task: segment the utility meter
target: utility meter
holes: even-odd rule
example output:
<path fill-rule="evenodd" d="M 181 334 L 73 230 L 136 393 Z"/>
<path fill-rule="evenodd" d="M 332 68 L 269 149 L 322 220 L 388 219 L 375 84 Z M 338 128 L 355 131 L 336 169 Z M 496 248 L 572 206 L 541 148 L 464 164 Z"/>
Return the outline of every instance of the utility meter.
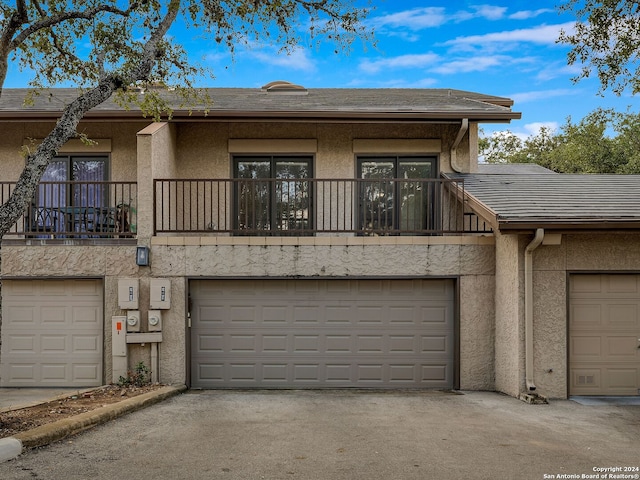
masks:
<path fill-rule="evenodd" d="M 127 311 L 127 332 L 140 332 L 140 311 Z"/>
<path fill-rule="evenodd" d="M 158 332 L 162 331 L 162 321 L 161 310 L 148 310 L 148 332 Z"/>

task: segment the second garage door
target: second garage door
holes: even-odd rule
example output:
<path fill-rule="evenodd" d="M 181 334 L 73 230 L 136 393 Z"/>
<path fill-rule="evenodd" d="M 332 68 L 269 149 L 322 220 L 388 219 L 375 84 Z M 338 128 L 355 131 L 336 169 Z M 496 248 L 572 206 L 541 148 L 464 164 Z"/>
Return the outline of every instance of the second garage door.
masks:
<path fill-rule="evenodd" d="M 570 312 L 569 336 L 570 387 L 568 392 L 572 395 L 640 395 L 640 275 L 616 274 L 575 274 L 570 276 Z"/>
<path fill-rule="evenodd" d="M 69 280 L 4 280 L 2 289 L 3 299 L 2 310 L 1 385 L 7 387 L 83 387 L 102 385 L 103 351 L 103 305 L 102 282 L 98 280 Z"/>
<path fill-rule="evenodd" d="M 191 352 L 191 384 L 197 388 L 325 388 L 346 387 L 409 388 L 454 388 L 454 280 L 319 280 L 195 280 L 190 283 L 192 309 Z"/>

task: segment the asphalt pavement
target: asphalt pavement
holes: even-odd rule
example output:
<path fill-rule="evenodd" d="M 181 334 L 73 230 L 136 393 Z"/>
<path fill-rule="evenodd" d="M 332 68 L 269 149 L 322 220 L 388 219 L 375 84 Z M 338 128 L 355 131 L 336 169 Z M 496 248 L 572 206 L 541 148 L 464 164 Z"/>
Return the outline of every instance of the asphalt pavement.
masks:
<path fill-rule="evenodd" d="M 43 448 L 34 449 L 0 465 L 0 477 L 4 480 L 20 479 L 67 480 L 80 479 L 111 480 L 120 478 L 190 480 L 235 479 L 481 479 L 640 478 L 640 406 L 582 405 L 569 400 L 552 401 L 547 405 L 531 405 L 510 397 L 494 393 L 323 391 L 189 391 Z"/>

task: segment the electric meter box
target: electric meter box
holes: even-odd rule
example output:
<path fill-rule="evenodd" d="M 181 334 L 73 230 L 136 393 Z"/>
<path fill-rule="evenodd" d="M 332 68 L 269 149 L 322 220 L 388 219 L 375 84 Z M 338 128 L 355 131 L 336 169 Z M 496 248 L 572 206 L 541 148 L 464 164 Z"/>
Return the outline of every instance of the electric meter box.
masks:
<path fill-rule="evenodd" d="M 170 309 L 171 287 L 171 281 L 168 279 L 151 278 L 150 281 L 150 309 Z"/>
<path fill-rule="evenodd" d="M 126 324 L 127 332 L 140 332 L 141 330 L 140 312 L 136 310 L 134 311 L 127 311 L 127 315 Z"/>
<path fill-rule="evenodd" d="M 127 317 L 123 316 L 112 316 L 112 355 L 115 356 L 126 357 L 127 353 L 126 334 L 126 323 Z"/>
<path fill-rule="evenodd" d="M 148 310 L 148 332 L 158 332 L 162 331 L 162 310 Z"/>
<path fill-rule="evenodd" d="M 118 280 L 118 304 L 120 309 L 125 310 L 137 310 L 139 307 L 139 279 L 129 279 L 123 278 Z"/>

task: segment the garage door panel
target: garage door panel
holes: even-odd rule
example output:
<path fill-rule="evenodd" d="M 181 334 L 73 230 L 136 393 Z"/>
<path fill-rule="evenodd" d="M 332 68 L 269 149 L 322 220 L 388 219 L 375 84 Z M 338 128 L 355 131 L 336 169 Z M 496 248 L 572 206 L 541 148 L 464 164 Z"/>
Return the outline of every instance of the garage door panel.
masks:
<path fill-rule="evenodd" d="M 591 274 L 587 275 L 575 274 L 570 279 L 569 361 L 570 365 L 570 395 L 640 395 L 640 352 L 638 348 L 640 340 L 640 275 Z"/>
<path fill-rule="evenodd" d="M 198 337 L 198 342 L 195 348 L 195 352 L 224 352 L 224 335 L 207 335 L 203 334 Z"/>
<path fill-rule="evenodd" d="M 635 294 L 638 293 L 638 277 L 635 275 L 628 275 L 620 274 L 618 275 L 610 275 L 604 278 L 608 281 L 604 282 L 605 290 L 609 293 L 619 293 L 626 294 L 631 293 Z"/>
<path fill-rule="evenodd" d="M 11 318 L 11 322 L 14 324 L 22 324 L 24 325 L 29 324 L 33 325 L 37 316 L 36 313 L 31 305 L 27 306 L 18 306 L 4 305 L 7 303 L 6 298 L 10 296 L 6 292 L 2 294 L 5 300 L 3 303 L 3 317 Z"/>
<path fill-rule="evenodd" d="M 91 355 L 99 355 L 102 347 L 101 342 L 101 337 L 97 335 L 73 335 L 71 345 L 72 343 L 72 354 L 81 354 L 83 353 Z"/>
<path fill-rule="evenodd" d="M 608 312 L 606 325 L 612 328 L 627 328 L 636 326 L 638 323 L 638 304 L 623 304 L 619 303 L 612 305 L 608 305 Z"/>
<path fill-rule="evenodd" d="M 222 358 L 249 353 L 253 355 L 260 355 L 276 357 L 292 354 L 299 355 L 309 354 L 338 355 L 353 352 L 360 354 L 391 355 L 437 355 L 450 356 L 453 348 L 453 343 L 449 332 L 434 333 L 433 335 L 417 335 L 410 331 L 393 334 L 374 335 L 368 334 L 308 334 L 304 333 L 274 334 L 251 334 L 244 331 L 215 335 L 203 334 L 198 337 L 193 356 L 203 358 L 212 353 L 216 353 Z"/>
<path fill-rule="evenodd" d="M 102 324 L 102 309 L 101 305 L 97 305 L 81 305 L 72 307 L 70 319 L 73 324 L 74 328 L 86 328 L 93 329 Z"/>
<path fill-rule="evenodd" d="M 570 309 L 570 326 L 575 329 L 581 329 L 589 327 L 599 328 L 602 326 L 603 318 L 603 307 L 601 304 L 594 301 L 586 301 L 573 299 Z"/>
<path fill-rule="evenodd" d="M 445 363 L 440 364 L 411 361 L 407 362 L 387 362 L 370 359 L 347 363 L 334 363 L 325 360 L 321 361 L 289 360 L 285 362 L 256 361 L 252 359 L 244 362 L 240 360 L 235 361 L 200 364 L 198 372 L 201 380 L 207 379 L 210 388 L 252 388 L 293 386 L 298 387 L 350 387 L 354 386 L 383 388 L 391 386 L 406 388 L 408 384 L 420 383 L 424 387 L 442 388 L 442 384 L 452 381 L 451 366 Z"/>
<path fill-rule="evenodd" d="M 50 335 L 42 334 L 40 337 L 41 344 L 40 349 L 41 354 L 64 354 L 68 353 L 69 348 L 67 336 L 63 335 Z"/>
<path fill-rule="evenodd" d="M 100 374 L 99 365 L 92 363 L 83 364 L 81 363 L 72 364 L 72 377 L 76 383 L 77 382 L 82 383 L 83 381 L 90 382 L 99 382 Z"/>
<path fill-rule="evenodd" d="M 27 386 L 34 384 L 37 380 L 37 372 L 39 366 L 32 362 L 21 363 L 17 362 L 14 362 L 3 369 L 3 381 L 13 386 L 18 386 L 22 385 Z"/>
<path fill-rule="evenodd" d="M 268 334 L 262 336 L 262 352 L 267 353 L 282 354 L 287 352 L 291 349 L 288 346 L 289 341 L 289 337 L 287 335 L 277 334 Z"/>
<path fill-rule="evenodd" d="M 22 354 L 34 355 L 37 350 L 37 344 L 38 340 L 35 334 L 28 334 L 26 335 L 3 335 L 3 345 L 7 344 L 3 353 L 12 355 L 21 353 Z"/>
<path fill-rule="evenodd" d="M 415 280 L 402 281 L 402 286 L 391 280 L 312 280 L 308 286 L 305 280 L 266 280 L 262 281 L 193 281 L 190 289 L 193 303 L 192 352 L 192 386 L 205 388 L 284 387 L 335 387 L 339 386 L 418 387 L 451 388 L 453 384 L 453 281 L 433 281 L 438 285 L 430 286 L 431 281 Z M 233 308 L 241 296 L 245 303 L 243 308 L 254 313 L 253 322 L 237 321 L 239 317 Z M 425 291 L 434 292 L 443 299 L 422 296 Z M 240 293 L 243 288 L 256 289 L 252 294 Z M 272 292 L 279 292 L 287 298 L 274 298 Z M 216 315 L 214 320 L 206 315 Z"/>
<path fill-rule="evenodd" d="M 286 324 L 287 320 L 288 312 L 288 306 L 284 305 L 266 305 L 262 307 L 262 322 L 266 324 Z"/>
<path fill-rule="evenodd" d="M 5 280 L 4 284 L 3 311 L 1 385 L 6 386 L 35 387 L 40 386 L 97 386 L 102 383 L 103 355 L 102 283 L 96 280 Z"/>

